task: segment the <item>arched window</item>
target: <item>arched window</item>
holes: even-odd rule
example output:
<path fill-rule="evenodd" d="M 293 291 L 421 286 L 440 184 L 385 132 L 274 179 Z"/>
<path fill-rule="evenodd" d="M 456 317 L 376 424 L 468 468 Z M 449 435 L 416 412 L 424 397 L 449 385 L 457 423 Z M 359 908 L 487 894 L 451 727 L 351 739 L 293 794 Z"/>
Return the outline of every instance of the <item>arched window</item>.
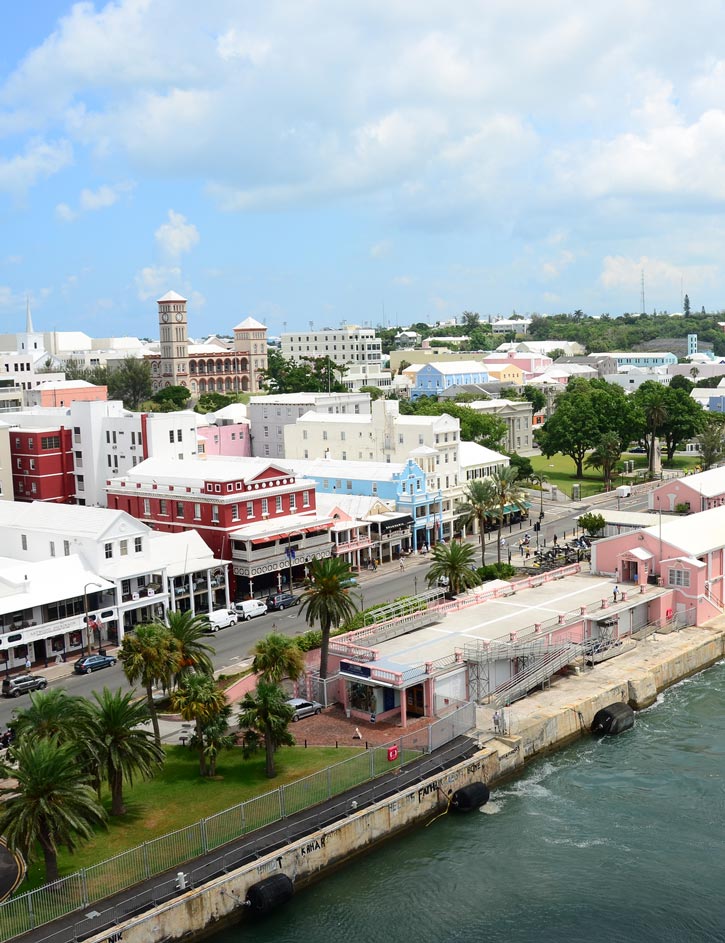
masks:
<path fill-rule="evenodd" d="M 205 393 L 206 391 L 206 381 L 202 378 L 199 382 L 199 393 Z"/>
<path fill-rule="evenodd" d="M 249 366 L 247 358 L 242 358 L 240 362 L 240 368 L 241 372 L 248 372 L 249 368 Z"/>
<path fill-rule="evenodd" d="M 242 377 L 242 391 L 246 393 L 249 389 L 249 379 L 247 376 L 243 376 L 245 377 Z"/>
<path fill-rule="evenodd" d="M 231 370 L 231 362 L 229 358 L 224 359 L 224 372 L 228 374 Z"/>

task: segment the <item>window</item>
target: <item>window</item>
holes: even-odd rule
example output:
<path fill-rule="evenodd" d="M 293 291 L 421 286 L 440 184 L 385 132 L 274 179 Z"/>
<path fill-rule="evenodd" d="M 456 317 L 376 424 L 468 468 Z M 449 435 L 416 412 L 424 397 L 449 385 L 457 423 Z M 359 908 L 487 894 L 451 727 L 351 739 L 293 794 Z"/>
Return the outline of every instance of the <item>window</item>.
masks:
<path fill-rule="evenodd" d="M 111 559 L 113 556 L 113 548 L 112 543 L 108 542 L 104 546 L 104 553 L 106 559 Z"/>
<path fill-rule="evenodd" d="M 239 510 L 239 504 L 234 504 L 231 508 L 231 517 L 232 521 L 239 521 L 240 517 Z"/>
<path fill-rule="evenodd" d="M 44 450 L 56 449 L 60 448 L 60 436 L 43 436 L 41 439 L 41 449 Z M 29 445 L 33 443 L 31 439 Z"/>
<path fill-rule="evenodd" d="M 676 586 L 685 588 L 689 588 L 690 584 L 690 571 L 679 569 L 668 569 L 668 586 Z"/>
<path fill-rule="evenodd" d="M 215 524 L 219 523 L 219 508 L 217 505 L 213 505 L 211 509 L 211 522 Z"/>
<path fill-rule="evenodd" d="M 294 493 L 290 495 L 290 513 L 295 513 L 296 511 L 296 496 Z"/>
<path fill-rule="evenodd" d="M 176 515 L 178 519 L 184 519 L 184 502 L 176 502 Z"/>
<path fill-rule="evenodd" d="M 128 541 L 124 539 L 120 541 L 120 556 L 128 556 Z"/>
<path fill-rule="evenodd" d="M 182 429 L 178 429 L 177 432 L 177 442 L 181 443 L 183 441 L 182 436 Z"/>
<path fill-rule="evenodd" d="M 69 556 L 70 554 L 70 543 L 68 540 L 64 540 L 63 542 L 64 556 Z"/>
<path fill-rule="evenodd" d="M 36 463 L 34 458 L 30 458 L 29 461 L 29 466 L 30 470 L 35 470 L 36 468 Z"/>
<path fill-rule="evenodd" d="M 275 510 L 277 514 L 282 513 L 283 508 L 282 503 L 282 496 L 278 495 L 275 499 Z"/>
<path fill-rule="evenodd" d="M 194 503 L 194 520 L 200 520 L 202 515 L 201 514 L 201 503 Z"/>
<path fill-rule="evenodd" d="M 341 431 L 340 435 L 340 439 L 341 441 L 345 441 L 346 439 L 346 433 L 345 431 Z"/>
<path fill-rule="evenodd" d="M 144 516 L 150 516 L 151 512 L 150 499 L 144 497 L 143 502 L 143 512 Z"/>
<path fill-rule="evenodd" d="M 159 514 L 164 516 L 168 516 L 168 502 L 164 499 L 160 499 L 159 504 Z"/>
<path fill-rule="evenodd" d="M 54 541 L 50 541 L 50 555 L 51 557 L 55 557 L 55 545 Z"/>
<path fill-rule="evenodd" d="M 76 476 L 77 488 L 78 491 L 85 491 L 84 476 L 79 475 Z"/>
<path fill-rule="evenodd" d="M 139 536 L 134 538 L 134 549 L 135 553 L 141 553 L 143 549 L 143 538 Z"/>
<path fill-rule="evenodd" d="M 306 429 L 304 429 L 302 433 L 302 436 L 303 440 L 307 440 L 308 436 L 308 430 Z"/>
<path fill-rule="evenodd" d="M 372 494 L 376 495 L 378 491 L 377 484 L 377 482 L 373 482 L 372 485 Z"/>
<path fill-rule="evenodd" d="M 328 435 L 327 430 L 323 430 L 322 436 L 323 440 L 324 441 L 326 441 L 328 439 Z"/>
<path fill-rule="evenodd" d="M 169 441 L 170 443 L 174 443 L 175 439 L 174 438 L 174 430 L 169 430 Z"/>
<path fill-rule="evenodd" d="M 246 516 L 248 520 L 254 517 L 254 502 L 250 501 L 246 503 Z"/>
<path fill-rule="evenodd" d="M 306 491 L 303 491 L 303 507 L 309 507 L 310 505 L 310 493 L 308 490 L 304 490 Z"/>
<path fill-rule="evenodd" d="M 262 515 L 268 515 L 269 511 L 268 510 L 268 500 L 265 496 L 265 498 L 262 498 Z"/>

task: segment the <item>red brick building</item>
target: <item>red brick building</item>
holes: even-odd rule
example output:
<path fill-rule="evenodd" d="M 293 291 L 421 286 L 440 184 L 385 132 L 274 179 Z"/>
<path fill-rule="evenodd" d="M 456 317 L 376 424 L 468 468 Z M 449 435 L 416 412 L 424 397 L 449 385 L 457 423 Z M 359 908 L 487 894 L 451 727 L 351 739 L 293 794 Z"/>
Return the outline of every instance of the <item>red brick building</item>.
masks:
<path fill-rule="evenodd" d="M 61 503 L 75 503 L 75 480 L 72 444 L 72 430 L 61 427 L 51 428 L 10 428 L 10 446 L 12 466 L 14 499 L 18 501 L 35 501 Z"/>
<path fill-rule="evenodd" d="M 284 464 L 258 458 L 235 458 L 174 460 L 150 458 L 131 469 L 127 475 L 107 480 L 108 507 L 125 511 L 157 530 L 171 532 L 187 529 L 196 529 L 217 557 L 233 561 L 235 577 L 257 582 L 257 588 L 275 588 L 303 575 L 304 565 L 312 559 L 331 556 L 330 531 L 333 521 L 316 513 L 315 481 L 296 477 Z"/>

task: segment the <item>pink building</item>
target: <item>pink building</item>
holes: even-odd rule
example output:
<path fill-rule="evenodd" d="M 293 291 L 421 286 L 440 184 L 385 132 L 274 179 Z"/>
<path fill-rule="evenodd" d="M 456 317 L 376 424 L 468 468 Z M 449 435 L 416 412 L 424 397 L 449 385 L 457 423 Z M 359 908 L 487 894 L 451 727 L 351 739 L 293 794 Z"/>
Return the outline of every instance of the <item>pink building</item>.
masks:
<path fill-rule="evenodd" d="M 251 447 L 250 424 L 247 420 L 239 422 L 224 422 L 197 427 L 198 453 L 200 457 L 213 457 L 217 456 L 230 457 L 252 457 Z"/>
<path fill-rule="evenodd" d="M 505 353 L 501 352 L 496 352 L 484 358 L 483 363 L 489 367 L 504 366 L 507 364 L 513 364 L 521 369 L 528 376 L 540 373 L 553 363 L 552 358 L 545 355 L 535 354 L 516 351 L 509 351 Z"/>
<path fill-rule="evenodd" d="M 620 589 L 631 594 L 633 588 L 643 589 L 649 583 L 656 583 L 665 592 L 658 600 L 660 612 L 649 612 L 650 620 L 671 618 L 687 612 L 689 624 L 699 625 L 722 612 L 724 588 L 723 583 L 725 548 L 725 505 L 701 513 L 672 519 L 660 519 L 653 526 L 596 541 L 592 546 L 591 569 L 593 574 L 614 576 Z"/>
<path fill-rule="evenodd" d="M 107 401 L 107 387 L 94 385 L 84 380 L 59 380 L 40 383 L 35 389 L 26 392 L 25 397 L 26 405 L 30 406 L 53 407 L 65 407 L 74 402 L 83 401 Z"/>
<path fill-rule="evenodd" d="M 725 505 L 725 468 L 721 467 L 665 482 L 649 494 L 649 508 L 656 511 L 673 512 L 683 505 L 686 509 L 690 514 Z"/>

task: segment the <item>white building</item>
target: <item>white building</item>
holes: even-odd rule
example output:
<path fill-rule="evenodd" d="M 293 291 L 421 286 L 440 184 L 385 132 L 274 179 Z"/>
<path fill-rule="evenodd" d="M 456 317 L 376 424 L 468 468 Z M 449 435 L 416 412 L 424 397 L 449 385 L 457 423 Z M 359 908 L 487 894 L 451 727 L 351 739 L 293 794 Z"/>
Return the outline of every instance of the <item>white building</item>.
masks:
<path fill-rule="evenodd" d="M 350 325 L 337 329 L 325 329 L 318 331 L 283 333 L 281 337 L 281 351 L 284 358 L 299 361 L 305 358 L 315 359 L 328 357 L 337 364 L 380 364 L 382 357 L 382 343 L 373 329 Z"/>
<path fill-rule="evenodd" d="M 122 511 L 55 504 L 0 502 L 0 648 L 0 666 L 7 671 L 24 666 L 26 659 L 46 667 L 50 660 L 76 658 L 96 645 L 116 644 L 137 624 L 161 618 L 167 608 L 190 608 L 190 587 L 194 587 L 198 612 L 230 603 L 225 564 L 215 559 L 199 535 L 193 532 L 178 534 L 158 534 Z"/>

